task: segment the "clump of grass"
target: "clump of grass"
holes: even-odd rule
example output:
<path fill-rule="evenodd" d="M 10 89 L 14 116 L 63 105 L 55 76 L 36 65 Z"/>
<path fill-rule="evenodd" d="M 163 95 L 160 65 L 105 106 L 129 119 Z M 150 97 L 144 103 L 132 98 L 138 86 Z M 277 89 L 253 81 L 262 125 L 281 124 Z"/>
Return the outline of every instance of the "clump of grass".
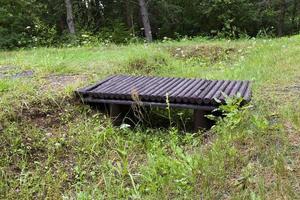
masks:
<path fill-rule="evenodd" d="M 161 67 L 168 65 L 168 58 L 167 58 L 163 55 L 159 54 L 155 55 L 144 55 L 144 54 L 137 57 L 131 57 L 128 59 L 128 63 L 126 67 L 125 68 L 125 73 L 138 74 L 142 74 L 147 75 L 154 74 L 159 71 Z"/>
<path fill-rule="evenodd" d="M 176 58 L 187 59 L 194 59 L 198 58 L 199 59 L 203 59 L 209 61 L 210 63 L 214 63 L 221 60 L 228 58 L 232 58 L 234 54 L 238 53 L 238 49 L 231 47 L 229 47 L 225 48 L 221 46 L 201 45 L 198 45 L 194 46 L 184 46 L 174 47 L 170 48 L 170 54 Z"/>
<path fill-rule="evenodd" d="M 4 92 L 8 91 L 11 85 L 9 81 L 5 80 L 0 80 L 0 92 Z"/>

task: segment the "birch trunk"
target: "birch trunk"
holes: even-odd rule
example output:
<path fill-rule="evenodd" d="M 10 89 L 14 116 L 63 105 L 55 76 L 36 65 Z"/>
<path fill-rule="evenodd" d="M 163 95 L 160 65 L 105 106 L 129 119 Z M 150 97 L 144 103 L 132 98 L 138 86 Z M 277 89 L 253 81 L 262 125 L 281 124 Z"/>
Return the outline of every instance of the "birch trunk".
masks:
<path fill-rule="evenodd" d="M 145 36 L 147 41 L 150 42 L 152 42 L 152 35 L 150 23 L 148 9 L 147 11 L 147 6 L 145 0 L 139 0 L 140 10 L 141 15 L 144 29 Z"/>
<path fill-rule="evenodd" d="M 71 34 L 75 34 L 75 28 L 73 15 L 72 4 L 71 0 L 65 0 L 67 15 L 67 22 L 69 31 Z"/>

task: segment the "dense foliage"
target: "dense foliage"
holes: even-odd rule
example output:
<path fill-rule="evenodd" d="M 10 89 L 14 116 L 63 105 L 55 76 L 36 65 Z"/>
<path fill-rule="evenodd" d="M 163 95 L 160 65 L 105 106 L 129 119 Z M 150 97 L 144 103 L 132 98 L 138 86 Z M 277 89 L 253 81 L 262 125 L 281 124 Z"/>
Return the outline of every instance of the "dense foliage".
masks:
<path fill-rule="evenodd" d="M 67 34 L 68 30 L 67 18 L 65 1 L 61 0 L 1 0 L 0 5 L 0 48 L 7 48 L 31 46 L 47 46 L 72 42 L 76 44 L 102 42 L 114 42 L 118 43 L 131 41 L 144 36 L 143 27 L 138 0 L 71 0 L 77 37 L 71 37 Z M 154 39 L 171 38 L 200 35 L 210 36 L 227 37 L 255 36 L 260 35 L 273 35 L 280 36 L 299 32 L 300 24 L 300 5 L 299 0 L 212 0 L 149 0 L 146 1 L 149 12 L 149 17 Z"/>

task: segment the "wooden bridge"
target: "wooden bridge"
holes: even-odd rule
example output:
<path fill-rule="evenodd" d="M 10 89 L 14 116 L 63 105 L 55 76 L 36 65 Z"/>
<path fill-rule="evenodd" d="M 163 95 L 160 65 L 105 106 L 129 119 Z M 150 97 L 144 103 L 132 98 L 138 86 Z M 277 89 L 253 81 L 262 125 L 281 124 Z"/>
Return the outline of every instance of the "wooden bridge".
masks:
<path fill-rule="evenodd" d="M 191 79 L 183 78 L 150 77 L 144 76 L 137 76 L 115 75 L 107 78 L 93 85 L 77 90 L 76 94 L 80 96 L 84 103 L 102 103 L 110 105 L 110 114 L 117 124 L 122 121 L 122 112 L 125 108 L 138 103 L 143 106 L 149 106 L 185 108 L 194 110 L 194 124 L 195 128 L 202 127 L 207 127 L 208 121 L 204 116 L 209 113 L 220 105 L 226 103 L 225 101 L 226 97 L 233 97 L 240 94 L 245 104 L 251 100 L 251 85 L 250 81 L 220 80 Z"/>

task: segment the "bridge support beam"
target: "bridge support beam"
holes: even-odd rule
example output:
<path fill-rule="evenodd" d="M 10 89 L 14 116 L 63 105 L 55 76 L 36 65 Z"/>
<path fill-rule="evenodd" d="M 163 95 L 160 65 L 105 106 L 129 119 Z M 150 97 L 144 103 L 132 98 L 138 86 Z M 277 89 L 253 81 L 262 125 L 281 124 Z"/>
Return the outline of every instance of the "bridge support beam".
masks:
<path fill-rule="evenodd" d="M 211 113 L 211 111 L 208 111 L 196 109 L 195 108 L 193 116 L 194 130 L 196 131 L 200 129 L 206 129 L 204 130 L 210 129 L 213 124 L 213 121 L 207 118 L 206 115 L 212 114 Z"/>
<path fill-rule="evenodd" d="M 109 109 L 110 107 L 110 112 L 109 112 L 111 120 L 112 120 L 113 125 L 118 126 L 119 126 L 124 122 L 125 118 L 129 116 L 130 114 L 131 106 L 129 105 L 114 104 L 110 104 Z"/>

